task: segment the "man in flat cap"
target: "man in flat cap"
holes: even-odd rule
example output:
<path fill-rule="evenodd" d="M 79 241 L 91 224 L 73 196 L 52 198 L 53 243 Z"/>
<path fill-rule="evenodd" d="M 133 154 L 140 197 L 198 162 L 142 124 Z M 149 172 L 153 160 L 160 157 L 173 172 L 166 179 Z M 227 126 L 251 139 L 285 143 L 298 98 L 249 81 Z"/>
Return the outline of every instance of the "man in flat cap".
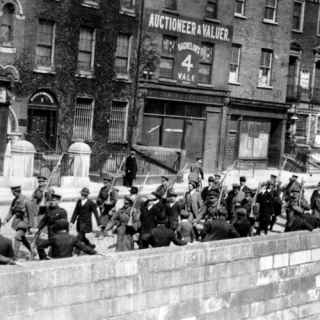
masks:
<path fill-rule="evenodd" d="M 76 227 L 78 234 L 79 240 L 85 244 L 94 248 L 96 246 L 91 243 L 86 237 L 86 233 L 90 233 L 93 231 L 92 226 L 92 215 L 94 215 L 97 225 L 97 226 L 101 226 L 100 225 L 99 217 L 96 204 L 91 200 L 88 197 L 90 193 L 89 189 L 85 187 L 80 192 L 81 197 L 76 203 L 75 208 L 73 214 L 71 218 L 71 225 L 76 223 Z"/>
<path fill-rule="evenodd" d="M 104 186 L 101 188 L 96 201 L 98 207 L 100 211 L 100 222 L 102 230 L 102 234 L 100 235 L 105 235 L 104 231 L 110 220 L 112 216 L 116 206 L 118 199 L 118 191 L 117 189 L 113 187 L 113 179 L 110 175 L 105 175 L 103 180 Z"/>
<path fill-rule="evenodd" d="M 116 246 L 116 251 L 128 251 L 134 249 L 134 239 L 133 235 L 137 233 L 140 226 L 140 221 L 139 216 L 137 210 L 133 206 L 133 202 L 129 196 L 125 196 L 124 199 L 122 208 L 115 212 L 110 221 L 107 227 L 107 230 L 112 230 L 117 235 Z"/>
<path fill-rule="evenodd" d="M 169 178 L 166 176 L 161 176 L 161 184 L 156 188 L 155 192 L 160 195 L 160 196 L 162 199 L 166 199 L 167 198 L 167 194 L 170 188 L 169 183 Z"/>
<path fill-rule="evenodd" d="M 5 237 L 0 234 L 0 265 L 14 265 L 15 263 L 14 258 L 15 260 L 15 256 L 11 240 Z M 2 222 L 0 218 L 0 230 L 1 228 Z"/>
<path fill-rule="evenodd" d="M 78 237 L 69 234 L 69 226 L 68 221 L 64 219 L 59 219 L 55 224 L 53 228 L 53 236 L 46 240 L 42 240 L 38 245 L 38 251 L 40 260 L 44 260 L 48 259 L 45 249 L 50 247 L 50 257 L 54 259 L 65 258 L 72 257 L 74 249 L 78 250 L 90 255 L 96 254 L 96 251 L 90 246 L 85 245 L 84 243 L 80 241 Z"/>
<path fill-rule="evenodd" d="M 21 186 L 12 186 L 11 189 L 14 198 L 12 201 L 9 212 L 7 216 L 4 221 L 4 223 L 8 223 L 12 219 L 11 227 L 15 230 L 14 245 L 15 255 L 18 257 L 19 250 L 22 243 L 26 248 L 27 248 L 31 255 L 31 258 L 33 258 L 33 252 L 31 246 L 26 237 L 27 232 L 32 227 L 31 222 L 28 202 L 29 202 L 27 198 L 22 194 L 21 190 Z"/>

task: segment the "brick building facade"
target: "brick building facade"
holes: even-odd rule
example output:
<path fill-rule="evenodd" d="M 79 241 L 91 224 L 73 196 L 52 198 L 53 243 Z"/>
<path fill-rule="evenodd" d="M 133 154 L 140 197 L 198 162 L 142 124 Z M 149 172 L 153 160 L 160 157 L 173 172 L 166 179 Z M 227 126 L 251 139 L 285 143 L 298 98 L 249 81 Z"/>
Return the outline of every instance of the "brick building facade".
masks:
<path fill-rule="evenodd" d="M 229 74 L 230 101 L 227 118 L 226 146 L 225 163 L 230 164 L 237 160 L 241 163 L 257 166 L 278 166 L 284 149 L 286 122 L 288 106 L 286 104 L 287 62 L 290 44 L 292 1 L 272 1 L 258 0 L 256 1 L 235 1 L 233 22 L 234 32 Z"/>

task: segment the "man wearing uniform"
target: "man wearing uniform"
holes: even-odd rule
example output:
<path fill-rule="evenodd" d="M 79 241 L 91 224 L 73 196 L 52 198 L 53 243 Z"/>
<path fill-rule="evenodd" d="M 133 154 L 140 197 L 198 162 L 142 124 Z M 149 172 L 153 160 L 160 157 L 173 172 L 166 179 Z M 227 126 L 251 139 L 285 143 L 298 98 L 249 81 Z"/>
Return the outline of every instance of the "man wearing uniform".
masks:
<path fill-rule="evenodd" d="M 197 190 L 197 182 L 193 181 L 190 181 L 188 185 L 188 190 L 185 194 L 185 210 L 189 213 L 189 217 L 191 221 L 195 221 L 193 220 L 199 221 L 200 219 L 200 209 L 202 205 L 201 197 L 200 194 Z"/>
<path fill-rule="evenodd" d="M 14 251 L 13 249 L 11 240 L 5 237 L 0 234 L 0 265 L 5 265 L 9 264 L 10 265 L 14 265 L 15 263 L 14 259 L 15 259 Z M 1 225 L 2 223 L 0 218 L 0 220 L 0 228 L 1 230 Z"/>
<path fill-rule="evenodd" d="M 290 199 L 290 195 L 292 190 L 299 190 L 302 188 L 301 184 L 297 181 L 298 177 L 297 175 L 293 174 L 291 178 L 289 180 L 288 184 L 282 188 L 284 199 L 285 201 L 289 201 Z"/>
<path fill-rule="evenodd" d="M 243 191 L 240 191 L 240 185 L 238 184 L 234 184 L 232 185 L 232 189 L 228 194 L 226 200 L 226 206 L 228 214 L 228 219 L 229 221 L 233 221 L 235 218 L 235 207 L 237 203 L 241 203 L 245 197 L 245 195 Z"/>
<path fill-rule="evenodd" d="M 38 247 L 38 251 L 40 260 L 44 260 L 48 259 L 48 258 L 45 252 L 45 248 L 50 248 L 51 257 L 55 259 L 72 257 L 74 249 L 84 252 L 91 255 L 97 253 L 92 247 L 86 245 L 80 241 L 78 237 L 69 234 L 68 232 L 69 228 L 68 221 L 63 219 L 59 219 L 54 225 L 52 230 L 54 235 L 47 240 L 43 240 L 39 243 Z"/>
<path fill-rule="evenodd" d="M 221 184 L 218 177 L 220 177 L 220 175 L 216 174 L 215 177 L 211 176 L 208 179 L 208 186 L 204 187 L 201 193 L 201 197 L 204 202 L 208 200 L 214 193 L 215 196 L 217 192 L 219 194 L 221 190 Z"/>
<path fill-rule="evenodd" d="M 190 172 L 188 178 L 189 182 L 191 181 L 195 181 L 197 184 L 197 186 L 201 186 L 202 182 L 203 178 L 204 180 L 204 175 L 202 167 L 202 160 L 201 158 L 197 158 L 195 163 L 191 165 L 190 170 Z"/>
<path fill-rule="evenodd" d="M 288 209 L 289 211 L 290 219 L 286 226 L 285 231 L 286 232 L 298 231 L 303 230 L 307 230 L 311 231 L 315 228 L 304 218 L 305 214 L 303 213 L 303 209 L 297 205 L 291 205 Z"/>
<path fill-rule="evenodd" d="M 94 248 L 95 247 L 86 237 L 86 233 L 92 233 L 92 214 L 95 218 L 98 227 L 100 225 L 98 213 L 96 205 L 92 200 L 88 199 L 90 192 L 88 188 L 83 188 L 81 191 L 81 198 L 77 202 L 73 214 L 71 218 L 71 224 L 77 223 L 76 227 L 77 229 L 79 240 L 85 244 Z"/>
<path fill-rule="evenodd" d="M 33 252 L 31 246 L 26 237 L 27 232 L 31 227 L 30 215 L 28 209 L 29 209 L 28 202 L 27 198 L 21 193 L 21 186 L 14 186 L 10 188 L 14 197 L 12 201 L 9 212 L 7 216 L 3 222 L 8 223 L 13 218 L 11 227 L 16 231 L 15 236 L 14 247 L 15 255 L 18 256 L 19 251 L 21 243 L 27 248 L 31 255 L 31 259 L 33 256 Z"/>
<path fill-rule="evenodd" d="M 172 190 L 170 190 L 167 195 L 167 202 L 165 205 L 165 209 L 166 215 L 168 219 L 168 226 L 171 230 L 176 231 L 179 225 L 179 220 L 181 209 L 180 205 L 177 201 L 177 193 L 176 193 Z"/>
<path fill-rule="evenodd" d="M 317 217 L 315 218 L 320 218 L 320 182 L 319 182 L 316 190 L 313 191 L 311 198 L 311 208 L 313 216 Z"/>
<path fill-rule="evenodd" d="M 240 237 L 247 237 L 251 235 L 251 224 L 249 220 L 248 221 L 247 210 L 244 208 L 240 207 L 236 210 L 236 214 L 237 218 L 233 225 L 236 231 L 239 233 Z"/>
<path fill-rule="evenodd" d="M 167 194 L 169 190 L 169 181 L 168 177 L 164 176 L 161 176 L 161 183 L 157 188 L 155 191 L 158 195 L 159 194 L 162 199 L 166 199 L 167 198 Z"/>
<path fill-rule="evenodd" d="M 110 176 L 105 176 L 104 179 L 104 185 L 100 190 L 96 203 L 99 208 L 100 212 L 100 222 L 102 230 L 102 234 L 104 235 L 104 231 L 112 216 L 112 211 L 114 211 L 117 203 L 118 197 L 118 190 L 113 187 L 112 184 L 113 178 Z"/>

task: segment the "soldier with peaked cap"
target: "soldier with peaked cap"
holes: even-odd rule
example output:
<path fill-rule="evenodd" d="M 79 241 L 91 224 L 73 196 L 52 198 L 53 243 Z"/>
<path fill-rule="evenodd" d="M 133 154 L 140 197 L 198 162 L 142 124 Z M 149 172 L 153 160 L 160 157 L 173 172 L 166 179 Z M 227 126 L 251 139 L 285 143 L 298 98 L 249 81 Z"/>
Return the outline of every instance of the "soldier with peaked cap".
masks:
<path fill-rule="evenodd" d="M 92 214 L 95 218 L 98 227 L 100 224 L 99 217 L 96 204 L 92 200 L 88 199 L 90 192 L 88 188 L 83 188 L 80 193 L 81 197 L 77 202 L 70 222 L 72 224 L 76 223 L 77 230 L 79 239 L 84 243 L 89 246 L 95 247 L 86 237 L 86 233 L 90 233 L 93 231 L 92 226 Z"/>
<path fill-rule="evenodd" d="M 208 186 L 204 187 L 201 193 L 201 197 L 204 202 L 208 200 L 214 193 L 215 196 L 218 192 L 219 195 L 221 188 L 221 184 L 215 174 L 216 179 L 212 176 L 211 175 L 208 179 Z"/>
<path fill-rule="evenodd" d="M 15 264 L 15 260 L 14 262 L 15 256 L 14 251 L 13 249 L 11 240 L 5 237 L 0 234 L 0 265 L 6 264 L 5 265 L 9 264 L 11 265 Z M 0 230 L 2 223 L 0 218 L 0 220 Z"/>
<path fill-rule="evenodd" d="M 284 200 L 287 201 L 291 200 L 290 199 L 290 194 L 292 190 L 300 190 L 302 187 L 300 183 L 298 181 L 298 176 L 295 174 L 293 174 L 291 178 L 289 180 L 288 184 L 286 185 L 282 188 Z"/>
<path fill-rule="evenodd" d="M 30 217 L 28 201 L 26 197 L 21 193 L 21 186 L 12 186 L 11 189 L 14 198 L 12 201 L 9 212 L 7 216 L 4 221 L 6 223 L 12 219 L 12 223 L 11 227 L 15 230 L 14 244 L 14 248 L 16 256 L 18 256 L 19 248 L 20 250 L 21 243 L 27 248 L 33 258 L 33 252 L 31 246 L 26 237 L 27 232 L 31 227 L 31 221 Z"/>

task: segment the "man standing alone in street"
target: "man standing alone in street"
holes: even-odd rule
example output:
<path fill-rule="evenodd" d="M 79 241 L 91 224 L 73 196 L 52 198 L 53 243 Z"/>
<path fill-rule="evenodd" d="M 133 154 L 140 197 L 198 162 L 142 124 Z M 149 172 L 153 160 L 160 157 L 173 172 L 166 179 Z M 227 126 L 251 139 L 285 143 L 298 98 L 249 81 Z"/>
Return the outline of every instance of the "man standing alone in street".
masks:
<path fill-rule="evenodd" d="M 131 187 L 135 178 L 136 178 L 137 170 L 137 162 L 134 151 L 131 151 L 129 156 L 127 158 L 125 164 L 125 170 L 124 185 L 128 187 Z"/>

